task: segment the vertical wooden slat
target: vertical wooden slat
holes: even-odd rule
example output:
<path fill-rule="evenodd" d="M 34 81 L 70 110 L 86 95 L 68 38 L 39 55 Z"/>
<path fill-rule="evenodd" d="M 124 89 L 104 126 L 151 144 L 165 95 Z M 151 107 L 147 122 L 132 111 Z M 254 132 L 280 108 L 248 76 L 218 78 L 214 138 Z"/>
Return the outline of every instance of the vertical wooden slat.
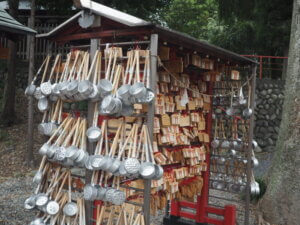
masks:
<path fill-rule="evenodd" d="M 151 71 L 150 76 L 150 87 L 156 94 L 157 73 L 157 62 L 158 40 L 158 36 L 157 34 L 153 34 L 151 35 L 150 48 L 150 67 Z M 150 217 L 151 187 L 151 180 L 145 180 L 144 183 L 144 209 L 145 225 L 150 225 Z M 149 131 L 151 142 L 153 142 L 153 125 L 155 109 L 155 103 L 154 101 L 149 105 L 147 115 L 147 124 Z"/>
<path fill-rule="evenodd" d="M 28 120 L 27 141 L 28 141 L 27 148 L 26 159 L 27 163 L 33 162 L 34 165 L 35 163 L 33 154 L 34 134 L 34 121 L 33 116 L 34 118 L 33 97 L 29 95 L 28 104 Z M 35 37 L 30 35 L 27 41 L 27 49 L 26 54 L 29 61 L 28 81 L 28 85 L 30 85 L 32 81 L 34 76 L 35 58 Z M 28 18 L 28 25 L 30 28 L 34 28 L 35 21 L 34 16 L 35 18 L 35 10 L 33 10 L 31 12 L 31 17 Z M 35 1 L 32 1 L 31 6 L 35 9 Z"/>
<path fill-rule="evenodd" d="M 86 224 L 88 225 L 92 225 L 93 211 L 93 201 L 86 201 Z M 97 49 L 99 48 L 100 44 L 100 39 L 91 39 L 90 42 L 90 52 L 91 62 L 94 57 Z M 89 101 L 88 104 L 88 127 L 92 126 L 93 122 L 93 116 L 95 107 L 95 103 L 94 103 L 91 101 Z M 93 143 L 88 143 L 87 148 L 89 155 L 93 154 L 95 148 L 95 144 Z M 86 179 L 85 177 L 86 183 L 90 183 L 91 182 L 92 172 L 88 170 L 86 170 Z"/>
<path fill-rule="evenodd" d="M 250 209 L 250 194 L 251 176 L 252 164 L 251 160 L 252 154 L 252 142 L 253 138 L 254 118 L 254 113 L 252 113 L 250 120 L 249 133 L 248 146 L 246 154 L 247 160 L 247 169 L 246 173 L 247 177 L 246 190 L 245 215 L 245 220 L 244 225 L 249 225 Z M 253 77 L 251 81 L 251 97 L 250 108 L 254 111 L 255 97 L 256 75 L 257 65 L 252 65 L 251 70 L 251 74 Z M 249 95 L 249 90 L 248 93 Z"/>

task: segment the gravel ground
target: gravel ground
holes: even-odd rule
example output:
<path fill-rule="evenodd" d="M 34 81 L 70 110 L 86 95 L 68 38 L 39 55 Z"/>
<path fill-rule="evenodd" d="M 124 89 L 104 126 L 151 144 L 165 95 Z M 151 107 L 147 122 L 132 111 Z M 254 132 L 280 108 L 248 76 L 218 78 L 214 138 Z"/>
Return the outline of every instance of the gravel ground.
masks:
<path fill-rule="evenodd" d="M 27 177 L 13 178 L 9 179 L 2 183 L 0 183 L 0 225 L 25 225 L 34 217 L 34 213 L 30 211 L 26 211 L 23 207 L 24 200 L 33 193 L 32 181 L 32 177 L 28 176 Z"/>
<path fill-rule="evenodd" d="M 25 210 L 23 207 L 24 200 L 31 195 L 34 189 L 32 185 L 32 175 L 27 175 L 27 176 L 16 178 L 12 178 L 8 179 L 0 184 L 0 225 L 24 225 L 29 223 L 34 217 L 34 212 Z M 224 192 L 216 191 L 211 191 L 211 195 L 217 196 L 225 198 L 228 198 L 239 201 L 239 197 L 236 195 L 231 195 L 226 193 L 226 196 L 224 196 Z M 151 217 L 151 221 L 153 225 L 158 225 L 162 224 L 164 213 L 165 212 L 159 211 L 156 217 Z M 243 225 L 243 212 L 239 212 L 244 210 L 242 204 L 238 204 L 237 208 L 238 212 L 238 225 Z M 232 204 L 232 202 L 227 202 L 223 200 L 219 200 L 210 198 L 210 203 L 212 204 L 219 205 Z M 252 205 L 250 216 L 250 224 L 255 225 L 257 224 L 254 213 L 254 208 Z"/>

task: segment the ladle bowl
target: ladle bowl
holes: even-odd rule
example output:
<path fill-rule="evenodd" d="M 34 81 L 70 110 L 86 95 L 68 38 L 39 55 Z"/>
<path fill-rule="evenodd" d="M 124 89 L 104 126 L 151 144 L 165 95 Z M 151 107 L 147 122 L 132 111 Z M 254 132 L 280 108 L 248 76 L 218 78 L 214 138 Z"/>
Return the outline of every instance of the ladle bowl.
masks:
<path fill-rule="evenodd" d="M 48 110 L 49 108 L 49 102 L 47 98 L 45 97 L 44 97 L 38 100 L 38 107 L 39 111 L 44 112 Z"/>
<path fill-rule="evenodd" d="M 145 83 L 139 82 L 137 82 L 133 84 L 130 89 L 130 95 L 132 95 L 135 99 L 139 99 L 140 100 L 145 98 L 147 93 L 147 90 L 144 84 Z"/>
<path fill-rule="evenodd" d="M 36 87 L 34 94 L 35 99 L 39 100 L 40 99 L 45 97 L 42 93 L 40 87 Z"/>
<path fill-rule="evenodd" d="M 26 199 L 24 203 L 24 208 L 28 210 L 30 210 L 34 208 L 35 208 L 36 204 L 36 195 L 32 195 Z"/>
<path fill-rule="evenodd" d="M 248 119 L 250 118 L 253 112 L 254 111 L 250 108 L 245 108 L 247 109 L 244 109 L 242 113 L 243 117 L 243 118 Z"/>
<path fill-rule="evenodd" d="M 90 158 L 92 168 L 94 169 L 92 170 L 97 170 L 101 169 L 102 162 L 103 160 L 103 156 L 99 155 L 95 155 L 91 156 L 91 160 Z"/>
<path fill-rule="evenodd" d="M 51 85 L 50 81 L 46 82 L 45 82 L 40 85 L 41 91 L 43 95 L 48 96 L 52 93 L 52 83 Z"/>
<path fill-rule="evenodd" d="M 56 201 L 50 200 L 52 201 L 49 201 L 46 207 L 46 212 L 50 215 L 56 215 L 59 211 L 60 207 L 58 203 Z"/>
<path fill-rule="evenodd" d="M 221 147 L 221 148 L 225 149 L 229 149 L 230 147 L 230 142 L 228 140 L 224 140 L 223 142 L 222 140 Z"/>
<path fill-rule="evenodd" d="M 130 91 L 131 85 L 127 84 L 123 84 L 117 91 L 117 95 L 119 99 L 120 98 L 125 105 L 130 105 L 131 103 L 129 99 L 130 99 Z"/>
<path fill-rule="evenodd" d="M 97 87 L 101 97 L 104 98 L 106 96 L 111 94 L 113 89 L 113 85 L 112 84 L 109 80 L 105 79 L 101 79 L 98 84 Z"/>
<path fill-rule="evenodd" d="M 98 127 L 93 126 L 93 127 L 88 128 L 87 132 L 86 130 L 86 135 L 89 141 L 89 142 L 93 143 L 98 141 L 101 137 L 101 129 Z"/>
<path fill-rule="evenodd" d="M 96 199 L 98 192 L 97 187 L 93 186 L 95 185 L 88 184 L 86 185 L 85 186 L 83 192 L 84 199 L 90 201 L 92 201 Z"/>
<path fill-rule="evenodd" d="M 138 173 L 141 167 L 141 165 L 138 159 L 134 158 L 129 158 L 125 160 L 124 163 L 125 170 L 130 174 L 134 174 Z"/>
<path fill-rule="evenodd" d="M 155 175 L 155 167 L 153 163 L 151 162 L 143 162 L 140 167 L 140 168 L 139 172 L 141 176 L 145 179 L 152 179 Z"/>
<path fill-rule="evenodd" d="M 31 84 L 27 86 L 25 90 L 25 95 L 28 96 L 33 96 L 35 92 L 36 88 L 37 87 L 33 84 Z"/>
<path fill-rule="evenodd" d="M 47 153 L 49 148 L 51 147 L 50 144 L 46 143 L 45 142 L 39 150 L 39 154 L 43 156 L 47 154 L 45 153 Z"/>
<path fill-rule="evenodd" d="M 35 199 L 36 203 L 36 206 L 40 207 L 44 206 L 48 203 L 49 199 L 48 195 L 44 194 L 45 193 L 41 193 L 36 195 L 36 201 Z"/>
<path fill-rule="evenodd" d="M 36 184 L 40 184 L 42 180 L 43 176 L 43 175 L 42 171 L 38 170 L 34 176 L 33 179 L 33 183 Z"/>
<path fill-rule="evenodd" d="M 220 142 L 216 137 L 211 143 L 212 148 L 218 148 L 220 144 Z"/>
<path fill-rule="evenodd" d="M 69 202 L 64 206 L 63 211 L 64 215 L 71 217 L 76 215 L 78 211 L 78 208 L 76 203 L 72 202 Z"/>

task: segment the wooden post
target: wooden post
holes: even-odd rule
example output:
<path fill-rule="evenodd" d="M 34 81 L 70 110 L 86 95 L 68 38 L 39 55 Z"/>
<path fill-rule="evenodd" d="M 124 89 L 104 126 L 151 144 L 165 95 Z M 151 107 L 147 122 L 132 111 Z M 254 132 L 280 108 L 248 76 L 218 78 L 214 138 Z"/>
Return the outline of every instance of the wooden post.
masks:
<path fill-rule="evenodd" d="M 33 152 L 33 146 L 34 124 L 33 113 L 34 115 L 33 102 L 33 97 L 29 95 L 28 100 L 28 120 L 27 141 L 27 146 L 26 157 L 25 155 L 27 165 L 35 165 L 35 162 Z M 28 85 L 30 85 L 32 81 L 34 75 L 35 57 L 35 37 L 33 36 L 28 36 L 28 41 L 27 50 L 29 62 L 28 81 Z M 28 24 L 30 28 L 34 28 L 35 22 L 35 0 L 32 0 L 31 7 L 31 15 L 29 19 L 28 20 Z"/>
<path fill-rule="evenodd" d="M 206 154 L 206 158 L 207 170 L 203 172 L 202 171 L 203 181 L 203 185 L 201 193 L 201 195 L 197 197 L 196 219 L 196 223 L 205 223 L 206 218 L 208 214 L 206 210 L 209 202 L 209 193 L 210 173 L 210 152 L 209 150 Z M 212 131 L 212 125 L 213 121 L 212 117 L 213 105 L 213 98 L 211 98 L 211 109 L 206 118 L 207 123 L 206 128 L 206 133 L 209 134 L 209 141 L 211 142 L 214 137 L 213 138 Z M 208 87 L 208 93 L 206 94 L 212 95 L 213 93 L 213 87 L 214 83 L 213 82 L 209 82 Z"/>
<path fill-rule="evenodd" d="M 236 225 L 236 206 L 232 205 L 226 205 L 224 211 L 224 224 L 227 225 Z"/>
<path fill-rule="evenodd" d="M 151 35 L 150 48 L 150 71 L 151 69 L 150 76 L 150 87 L 156 94 L 157 73 L 157 63 L 158 41 L 158 36 L 157 34 L 153 34 Z M 144 183 L 144 209 L 145 225 L 150 225 L 150 212 L 151 184 L 151 180 L 145 180 Z M 152 143 L 153 141 L 153 129 L 154 117 L 155 107 L 155 103 L 154 101 L 149 105 L 147 115 L 147 124 L 151 141 Z"/>
<path fill-rule="evenodd" d="M 93 211 L 93 201 L 85 201 L 86 211 L 86 224 L 88 225 L 92 225 Z M 92 126 L 93 122 L 94 111 L 95 107 L 95 103 L 89 100 L 88 105 L 88 112 L 87 117 L 88 123 L 88 127 Z M 98 39 L 91 39 L 90 44 L 90 60 L 92 61 L 95 55 L 96 51 L 100 45 L 100 40 Z M 87 147 L 88 154 L 91 155 L 94 153 L 95 147 L 95 143 L 92 143 L 88 142 Z M 92 172 L 88 170 L 86 170 L 86 175 L 85 180 L 86 184 L 91 183 Z"/>
<path fill-rule="evenodd" d="M 249 123 L 250 123 L 249 128 L 249 130 L 248 147 L 246 151 L 247 163 L 246 173 L 247 177 L 246 190 L 245 194 L 246 194 L 245 214 L 245 225 L 249 225 L 250 203 L 250 192 L 251 178 L 252 162 L 251 164 L 252 150 L 253 131 L 254 125 L 254 113 L 252 113 Z M 255 96 L 256 76 L 257 65 L 253 65 L 252 64 L 251 71 L 253 77 L 251 81 L 251 98 L 250 107 L 254 112 Z"/>

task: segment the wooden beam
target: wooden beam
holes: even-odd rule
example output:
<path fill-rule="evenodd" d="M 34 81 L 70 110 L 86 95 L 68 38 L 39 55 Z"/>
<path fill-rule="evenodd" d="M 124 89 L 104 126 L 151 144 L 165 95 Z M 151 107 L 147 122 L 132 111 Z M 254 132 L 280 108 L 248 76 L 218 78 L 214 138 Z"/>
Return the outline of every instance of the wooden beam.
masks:
<path fill-rule="evenodd" d="M 154 93 L 156 93 L 157 75 L 157 63 L 158 41 L 158 36 L 157 34 L 153 34 L 151 35 L 150 46 L 150 78 L 149 76 L 150 89 L 152 89 Z M 150 225 L 150 213 L 151 191 L 151 180 L 144 180 L 144 206 L 143 210 L 144 210 L 145 225 Z M 154 101 L 149 105 L 147 115 L 147 125 L 151 142 L 153 142 L 153 128 L 155 109 L 155 101 Z"/>
<path fill-rule="evenodd" d="M 111 37 L 124 36 L 131 36 L 145 34 L 149 34 L 151 30 L 142 28 L 143 29 L 132 28 L 132 29 L 112 30 L 103 31 L 95 32 L 82 33 L 69 35 L 64 36 L 54 39 L 54 41 L 61 42 L 69 41 L 74 40 L 90 39 L 97 38 Z"/>

